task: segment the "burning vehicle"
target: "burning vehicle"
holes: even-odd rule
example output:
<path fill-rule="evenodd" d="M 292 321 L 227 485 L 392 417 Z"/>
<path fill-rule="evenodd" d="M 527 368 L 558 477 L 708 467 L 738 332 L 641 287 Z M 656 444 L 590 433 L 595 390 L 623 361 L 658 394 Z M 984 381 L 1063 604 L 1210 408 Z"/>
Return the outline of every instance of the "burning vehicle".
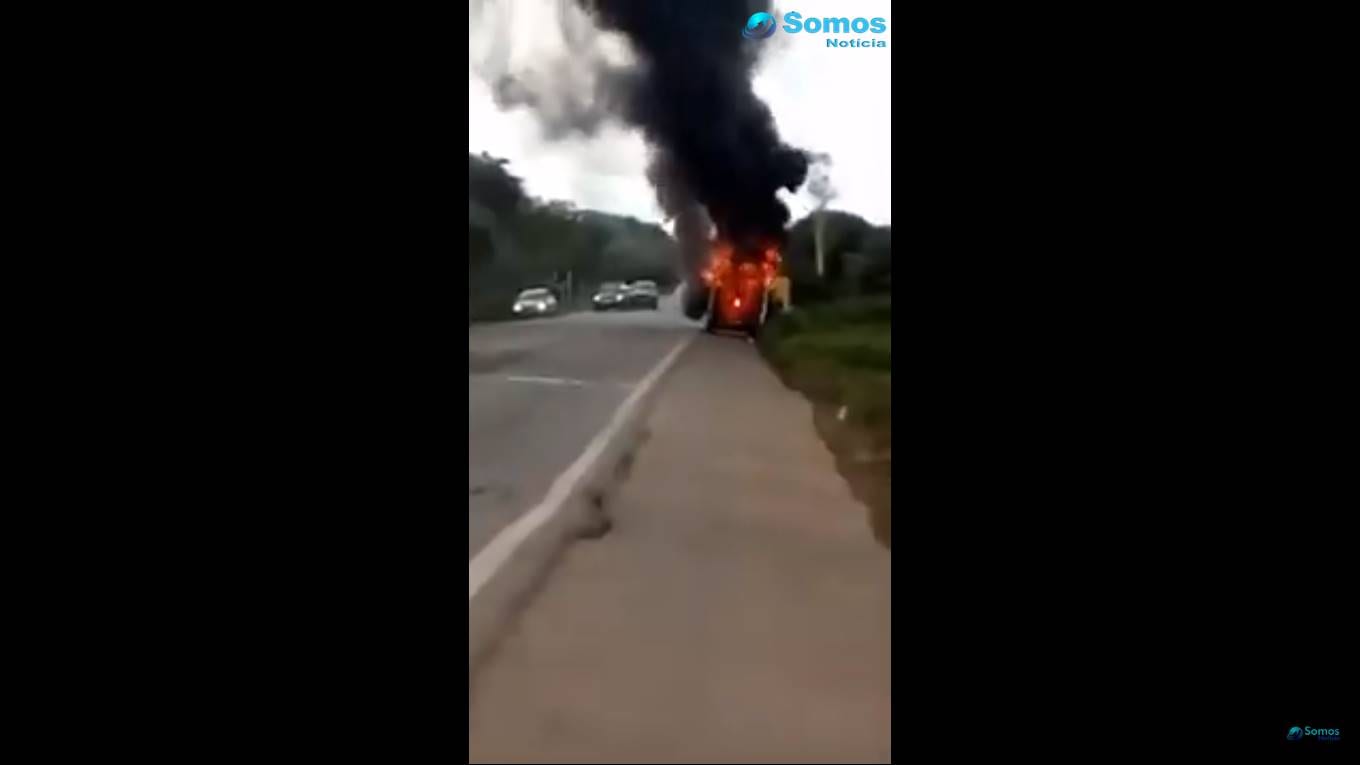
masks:
<path fill-rule="evenodd" d="M 771 288 L 778 273 L 780 258 L 778 248 L 769 246 L 738 249 L 726 242 L 718 241 L 713 244 L 709 264 L 699 273 L 706 296 L 706 328 L 710 333 L 725 330 L 741 332 L 755 336 L 771 310 Z"/>
<path fill-rule="evenodd" d="M 548 137 L 593 136 L 604 125 L 615 120 L 638 130 L 648 149 L 646 174 L 664 218 L 673 223 L 684 287 L 682 311 L 692 321 L 706 317 L 709 330 L 758 331 L 771 307 L 771 286 L 781 282 L 778 273 L 790 212 L 778 192 L 796 193 L 806 180 L 814 154 L 782 141 L 770 108 L 754 91 L 753 78 L 760 56 L 768 49 L 732 32 L 735 23 L 761 8 L 750 0 L 647 0 L 578 0 L 560 4 L 559 24 L 571 57 L 517 69 L 502 45 L 494 45 L 476 64 L 501 108 L 526 106 L 540 119 Z M 627 56 L 610 56 L 614 42 L 623 43 Z"/>

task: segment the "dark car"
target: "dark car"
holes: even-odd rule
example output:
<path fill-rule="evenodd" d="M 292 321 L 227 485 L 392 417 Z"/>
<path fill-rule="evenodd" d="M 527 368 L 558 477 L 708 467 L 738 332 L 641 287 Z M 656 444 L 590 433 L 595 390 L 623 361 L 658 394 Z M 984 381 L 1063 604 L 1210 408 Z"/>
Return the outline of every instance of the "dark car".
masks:
<path fill-rule="evenodd" d="M 659 291 L 655 282 L 648 280 L 639 280 L 628 286 L 628 294 L 624 301 L 630 306 L 645 307 L 657 311 L 659 304 Z"/>
<path fill-rule="evenodd" d="M 592 299 L 593 309 L 599 311 L 623 307 L 627 306 L 628 290 L 627 285 L 621 282 L 606 282 L 601 284 Z"/>

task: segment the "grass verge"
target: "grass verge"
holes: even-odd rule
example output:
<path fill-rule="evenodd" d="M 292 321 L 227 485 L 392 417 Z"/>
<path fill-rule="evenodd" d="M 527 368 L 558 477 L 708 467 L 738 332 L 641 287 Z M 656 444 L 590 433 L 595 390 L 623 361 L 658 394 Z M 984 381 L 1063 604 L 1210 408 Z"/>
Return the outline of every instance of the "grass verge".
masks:
<path fill-rule="evenodd" d="M 761 350 L 788 386 L 803 393 L 813 404 L 815 425 L 836 458 L 838 467 L 859 500 L 868 507 L 873 534 L 886 547 L 891 548 L 891 297 L 865 297 L 797 308 L 768 322 L 759 339 Z"/>

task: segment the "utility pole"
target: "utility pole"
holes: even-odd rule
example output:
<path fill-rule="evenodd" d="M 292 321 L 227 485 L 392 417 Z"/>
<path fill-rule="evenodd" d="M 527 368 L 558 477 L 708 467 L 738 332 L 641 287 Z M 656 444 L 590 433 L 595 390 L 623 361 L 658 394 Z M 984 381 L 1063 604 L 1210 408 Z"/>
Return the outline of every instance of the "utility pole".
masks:
<path fill-rule="evenodd" d="M 825 221 L 824 210 L 820 205 L 815 212 L 814 226 L 815 263 L 817 277 L 822 280 L 825 275 L 824 238 Z"/>
<path fill-rule="evenodd" d="M 819 280 L 825 278 L 825 209 L 828 203 L 836 197 L 837 193 L 830 183 L 829 170 L 831 162 L 830 156 L 826 154 L 815 154 L 810 169 L 807 187 L 810 194 L 818 201 L 813 216 L 816 273 Z"/>

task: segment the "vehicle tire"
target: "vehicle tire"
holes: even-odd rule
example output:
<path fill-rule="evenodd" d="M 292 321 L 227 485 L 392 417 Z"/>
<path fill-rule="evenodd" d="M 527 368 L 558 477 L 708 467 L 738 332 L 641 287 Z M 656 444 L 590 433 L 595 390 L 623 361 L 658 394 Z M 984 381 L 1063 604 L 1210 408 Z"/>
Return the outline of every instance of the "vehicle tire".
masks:
<path fill-rule="evenodd" d="M 688 319 L 695 320 L 701 319 L 709 306 L 710 298 L 709 291 L 701 285 L 687 286 L 683 296 L 684 302 L 682 308 L 682 312 Z"/>

